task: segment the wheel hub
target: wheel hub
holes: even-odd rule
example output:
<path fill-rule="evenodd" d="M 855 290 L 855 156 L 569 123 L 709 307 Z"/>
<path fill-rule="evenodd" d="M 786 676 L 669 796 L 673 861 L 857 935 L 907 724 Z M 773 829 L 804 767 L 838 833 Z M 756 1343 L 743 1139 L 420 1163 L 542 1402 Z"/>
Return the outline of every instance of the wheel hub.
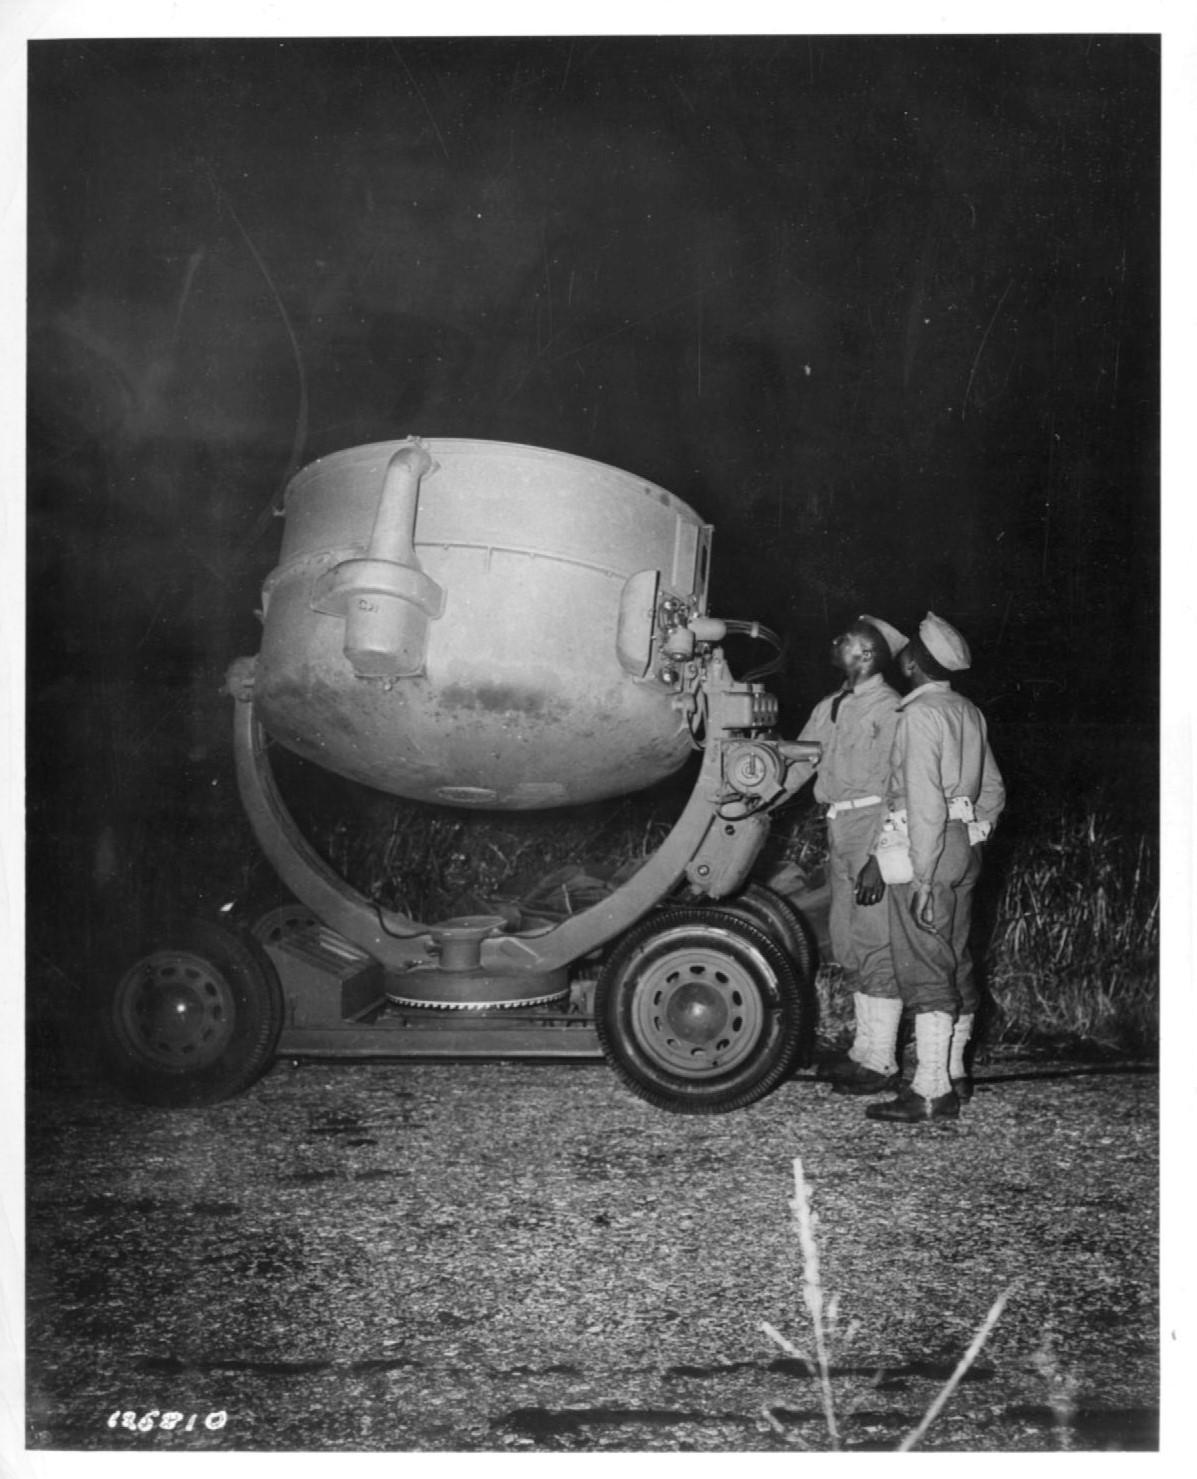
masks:
<path fill-rule="evenodd" d="M 205 1014 L 205 1009 L 197 991 L 187 983 L 177 983 L 148 994 L 148 999 L 138 1017 L 148 1037 L 166 1047 L 178 1050 L 194 1040 Z"/>
<path fill-rule="evenodd" d="M 766 1027 L 766 1014 L 746 968 L 721 949 L 688 943 L 675 950 L 667 950 L 646 973 L 633 999 L 633 1014 L 640 1043 L 659 1064 L 684 1077 L 701 1077 L 729 1071 L 752 1055 Z"/>
<path fill-rule="evenodd" d="M 694 1044 L 705 1044 L 717 1040 L 727 1027 L 729 1016 L 729 1006 L 725 996 L 708 982 L 698 980 L 685 983 L 669 997 L 664 1015 L 669 1027 L 679 1038 Z"/>
<path fill-rule="evenodd" d="M 147 959 L 123 996 L 125 1029 L 143 1055 L 162 1066 L 198 1067 L 220 1055 L 226 1044 L 236 1015 L 229 987 L 220 973 L 199 957 L 182 952 L 164 952 Z"/>

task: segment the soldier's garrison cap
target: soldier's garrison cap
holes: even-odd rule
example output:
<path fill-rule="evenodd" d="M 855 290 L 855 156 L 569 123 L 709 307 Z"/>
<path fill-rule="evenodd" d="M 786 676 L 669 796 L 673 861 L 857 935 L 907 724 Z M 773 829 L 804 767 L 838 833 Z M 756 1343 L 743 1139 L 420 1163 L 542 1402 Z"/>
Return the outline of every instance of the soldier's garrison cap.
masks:
<path fill-rule="evenodd" d="M 894 657 L 908 644 L 908 638 L 890 624 L 881 619 L 867 615 L 860 615 L 858 621 L 867 623 L 876 629 L 883 637 L 889 649 L 890 657 Z"/>
<path fill-rule="evenodd" d="M 953 672 L 969 669 L 971 662 L 971 654 L 965 638 L 955 628 L 932 612 L 928 612 L 919 629 L 919 636 L 928 652 L 945 669 Z"/>

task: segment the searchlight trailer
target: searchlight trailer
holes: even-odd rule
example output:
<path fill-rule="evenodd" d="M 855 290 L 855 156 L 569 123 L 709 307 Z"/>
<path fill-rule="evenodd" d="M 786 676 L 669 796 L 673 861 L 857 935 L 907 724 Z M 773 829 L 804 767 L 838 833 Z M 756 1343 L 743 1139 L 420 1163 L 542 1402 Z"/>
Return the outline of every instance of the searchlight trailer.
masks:
<path fill-rule="evenodd" d="M 175 1106 L 215 1102 L 245 1090 L 276 1056 L 607 1058 L 630 1089 L 663 1110 L 725 1113 L 760 1099 L 793 1071 L 812 1032 L 816 945 L 802 908 L 750 879 L 773 813 L 809 779 L 819 748 L 777 736 L 777 701 L 760 682 L 735 680 L 720 645 L 731 631 L 773 638 L 764 628 L 707 615 L 712 529 L 675 495 L 627 472 L 568 454 L 504 442 L 413 438 L 350 448 L 313 462 L 288 484 L 280 561 L 263 584 L 261 650 L 229 668 L 238 790 L 261 849 L 297 903 L 267 913 L 244 932 L 200 921 L 173 928 L 111 985 L 100 1021 L 109 1064 L 130 1095 Z M 379 907 L 331 870 L 295 825 L 270 766 L 275 745 L 346 778 L 402 798 L 487 811 L 555 808 L 626 795 L 674 774 L 698 746 L 703 753 L 693 790 L 667 838 L 630 879 L 569 918 L 513 927 L 503 915 L 472 915 L 425 923 Z M 579 962 L 602 954 L 598 975 L 577 991 Z"/>

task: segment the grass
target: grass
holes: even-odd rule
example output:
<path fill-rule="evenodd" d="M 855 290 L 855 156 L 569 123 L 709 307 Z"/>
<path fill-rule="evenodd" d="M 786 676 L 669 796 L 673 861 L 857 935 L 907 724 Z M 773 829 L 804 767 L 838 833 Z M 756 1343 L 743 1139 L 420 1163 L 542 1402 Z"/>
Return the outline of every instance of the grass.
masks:
<path fill-rule="evenodd" d="M 491 814 L 469 813 L 399 801 L 381 803 L 370 817 L 335 818 L 321 835 L 318 818 L 314 839 L 335 870 L 370 900 L 419 920 L 430 922 L 472 912 L 496 898 L 516 900 L 532 896 L 545 879 L 574 872 L 602 881 L 638 865 L 660 847 L 673 822 L 659 805 L 630 798 L 606 807 L 589 807 L 563 812 Z M 570 909 L 568 890 L 560 902 L 565 913 Z"/>
<path fill-rule="evenodd" d="M 789 1355 L 801 1361 L 818 1378 L 829 1444 L 834 1452 L 843 1447 L 842 1418 L 837 1412 L 829 1350 L 838 1311 L 838 1299 L 824 1295 L 816 1233 L 817 1221 L 800 1157 L 793 1160 L 795 1192 L 790 1205 L 802 1259 L 803 1273 L 803 1297 L 817 1353 L 813 1362 L 768 1322 L 762 1322 L 760 1329 Z M 1014 1290 L 1012 1285 L 998 1294 L 964 1354 L 915 1427 L 900 1441 L 897 1452 L 909 1452 L 916 1448 L 947 1403 L 988 1339 Z M 1051 1387 L 1057 1424 L 1063 1426 L 1062 1446 L 1068 1447 L 1067 1432 L 1074 1406 L 1075 1387 L 1060 1371 L 1050 1348 L 1044 1345 L 1039 1370 Z M 789 1436 L 768 1405 L 762 1411 L 772 1427 L 782 1436 Z M 1066 1390 L 1067 1397 L 1061 1400 L 1059 1393 Z M 879 1370 L 877 1381 L 885 1374 Z M 851 1418 L 851 1409 L 844 1416 Z"/>
<path fill-rule="evenodd" d="M 1062 810 L 1045 818 L 1036 833 L 1014 839 L 1000 860 L 1002 885 L 987 951 L 988 979 L 998 1038 L 1014 1042 L 1068 1038 L 1115 1050 L 1154 1048 L 1157 1039 L 1159 971 L 1159 858 L 1157 838 L 1128 831 L 1108 815 L 1092 809 Z"/>

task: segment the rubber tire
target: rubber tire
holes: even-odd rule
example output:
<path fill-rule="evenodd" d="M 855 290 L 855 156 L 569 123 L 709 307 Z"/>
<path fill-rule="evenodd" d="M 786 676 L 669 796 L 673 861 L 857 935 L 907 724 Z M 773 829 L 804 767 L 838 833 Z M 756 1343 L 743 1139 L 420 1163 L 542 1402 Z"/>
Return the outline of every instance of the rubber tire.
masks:
<path fill-rule="evenodd" d="M 744 905 L 750 913 L 775 934 L 796 968 L 796 972 L 804 983 L 813 986 L 819 962 L 819 952 L 812 927 L 798 908 L 786 898 L 764 884 L 750 882 L 739 894 L 728 900 L 717 901 L 715 907 Z"/>
<path fill-rule="evenodd" d="M 808 1066 L 813 1060 L 816 1044 L 818 1009 L 816 982 L 819 954 L 812 927 L 795 905 L 766 885 L 751 881 L 737 896 L 702 906 L 720 908 L 739 914 L 758 924 L 780 944 L 788 957 L 800 989 L 803 1009 L 801 1042 L 795 1066 Z"/>
<path fill-rule="evenodd" d="M 602 969 L 595 990 L 595 1026 L 605 1057 L 628 1088 L 645 1101 L 669 1112 L 706 1115 L 736 1111 L 766 1096 L 792 1072 L 803 1045 L 805 1012 L 802 988 L 786 955 L 769 933 L 741 914 L 707 906 L 657 911 L 631 929 L 620 941 Z M 666 1061 L 666 1033 L 657 1045 L 645 1035 L 642 1025 L 651 984 L 672 969 L 671 956 L 684 968 L 688 951 L 696 958 L 722 955 L 742 987 L 754 992 L 747 1015 L 760 1018 L 759 1038 L 744 1041 L 730 1067 L 713 1064 L 709 1071 L 679 1072 Z"/>
<path fill-rule="evenodd" d="M 776 939 L 790 957 L 798 975 L 813 987 L 821 956 L 815 928 L 802 911 L 786 897 L 763 883 L 750 882 L 737 894 L 718 899 L 702 898 L 687 900 L 680 896 L 665 901 L 660 908 L 667 910 L 683 907 L 731 910 L 755 921 Z"/>
<path fill-rule="evenodd" d="M 154 938 L 133 965 L 106 983 L 99 1007 L 98 1025 L 102 1056 L 108 1076 L 125 1096 L 140 1103 L 179 1108 L 209 1105 L 234 1097 L 249 1087 L 273 1060 L 284 1017 L 283 997 L 278 977 L 264 950 L 248 935 L 237 934 L 221 926 L 198 920 L 183 922 Z M 192 1031 L 173 1042 L 152 1043 L 144 1009 L 157 989 L 185 995 L 192 1006 Z"/>

